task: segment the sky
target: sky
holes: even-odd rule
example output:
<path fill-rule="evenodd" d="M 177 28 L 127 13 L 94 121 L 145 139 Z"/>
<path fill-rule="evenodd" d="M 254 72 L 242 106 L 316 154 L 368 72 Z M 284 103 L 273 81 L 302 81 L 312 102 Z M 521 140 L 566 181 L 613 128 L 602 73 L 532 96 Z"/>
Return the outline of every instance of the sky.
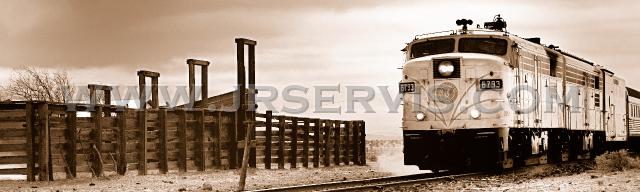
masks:
<path fill-rule="evenodd" d="M 185 85 L 187 81 L 186 58 L 209 60 L 209 96 L 233 90 L 236 79 L 234 38 L 242 37 L 256 40 L 256 80 L 258 85 L 268 85 L 282 88 L 289 85 L 298 85 L 311 88 L 308 93 L 299 95 L 313 99 L 313 86 L 359 85 L 366 86 L 387 86 L 394 97 L 401 74 L 400 68 L 404 60 L 401 50 L 416 35 L 431 32 L 456 29 L 455 20 L 463 18 L 471 19 L 476 23 L 491 21 L 495 14 L 501 14 L 508 23 L 508 31 L 523 37 L 541 37 L 543 43 L 557 45 L 561 49 L 604 66 L 627 80 L 629 86 L 640 88 L 640 76 L 636 75 L 638 69 L 640 46 L 640 2 L 635 0 L 605 2 L 592 0 L 578 1 L 554 0 L 528 1 L 406 1 L 362 0 L 348 1 L 330 0 L 326 1 L 272 0 L 253 1 L 141 0 L 134 1 L 114 0 L 61 0 L 57 1 L 41 0 L 28 1 L 18 0 L 3 0 L 0 4 L 0 86 L 10 78 L 12 69 L 21 66 L 33 66 L 46 69 L 67 71 L 78 85 L 93 83 L 112 85 L 137 85 L 136 71 L 141 69 L 161 72 L 160 83 L 164 85 Z M 398 136 L 400 132 L 401 113 L 389 113 L 383 98 L 378 90 L 371 104 L 377 113 L 365 113 L 362 107 L 356 107 L 356 113 L 326 114 L 314 114 L 311 109 L 300 116 L 340 119 L 365 119 L 369 134 Z M 346 107 L 344 91 L 336 94 L 336 106 Z M 285 101 L 277 100 L 276 108 L 288 105 Z"/>

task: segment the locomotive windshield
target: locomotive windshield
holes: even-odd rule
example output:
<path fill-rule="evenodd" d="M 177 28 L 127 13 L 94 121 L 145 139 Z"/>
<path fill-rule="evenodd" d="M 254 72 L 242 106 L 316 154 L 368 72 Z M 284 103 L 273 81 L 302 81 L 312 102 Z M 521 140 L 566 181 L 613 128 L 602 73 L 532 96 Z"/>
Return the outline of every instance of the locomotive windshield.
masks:
<path fill-rule="evenodd" d="M 459 52 L 470 53 L 480 53 L 498 55 L 502 55 L 506 54 L 507 50 L 507 41 L 503 39 L 491 38 L 461 38 L 459 41 Z"/>
<path fill-rule="evenodd" d="M 430 40 L 423 42 L 416 43 L 411 46 L 411 58 L 415 58 L 437 54 L 450 53 L 454 51 L 455 44 L 455 40 L 453 39 L 440 39 L 438 40 Z"/>

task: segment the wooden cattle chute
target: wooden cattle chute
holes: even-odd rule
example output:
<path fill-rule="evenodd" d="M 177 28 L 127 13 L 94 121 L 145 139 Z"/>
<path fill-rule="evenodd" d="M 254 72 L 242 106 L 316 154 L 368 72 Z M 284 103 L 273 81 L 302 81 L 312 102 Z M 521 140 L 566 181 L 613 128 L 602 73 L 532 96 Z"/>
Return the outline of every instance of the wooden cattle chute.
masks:
<path fill-rule="evenodd" d="M 26 164 L 25 168 L 0 169 L 0 174 L 26 174 L 28 180 L 53 180 L 54 173 L 64 175 L 68 178 L 74 178 L 80 173 L 90 173 L 95 176 L 114 174 L 124 174 L 128 171 L 137 170 L 139 175 L 143 175 L 155 170 L 159 173 L 198 171 L 217 169 L 228 169 L 230 156 L 236 154 L 236 166 L 241 160 L 239 142 L 230 142 L 231 132 L 235 132 L 237 112 L 217 111 L 202 109 L 191 110 L 162 108 L 141 110 L 107 105 L 74 105 L 39 102 L 12 102 L 0 104 L 0 165 L 15 164 Z M 266 114 L 256 113 L 256 144 L 250 147 L 257 149 L 254 157 L 259 165 L 267 169 L 278 168 L 314 167 L 353 164 L 365 166 L 364 137 L 364 121 L 343 121 L 284 116 L 275 116 L 268 110 Z M 78 111 L 91 111 L 91 117 L 78 117 L 76 111 L 69 111 L 69 106 Z M 111 115 L 106 115 L 104 111 L 111 111 Z M 147 142 L 143 144 L 141 138 L 146 138 Z"/>
<path fill-rule="evenodd" d="M 256 113 L 255 91 L 255 41 L 241 38 L 236 40 L 238 55 L 238 86 L 233 101 L 238 107 L 232 110 L 212 109 L 207 106 L 218 98 L 227 98 L 227 94 L 207 98 L 209 61 L 187 59 L 189 70 L 189 103 L 185 106 L 169 108 L 159 105 L 158 88 L 160 73 L 142 70 L 137 72 L 140 95 L 138 108 L 111 105 L 112 86 L 90 84 L 87 88 L 90 92 L 90 104 L 34 102 L 0 102 L 0 175 L 26 175 L 28 181 L 50 181 L 57 175 L 72 178 L 78 177 L 78 173 L 88 173 L 95 177 L 113 174 L 123 175 L 130 171 L 137 170 L 138 174 L 199 171 L 218 169 L 236 169 L 243 161 L 242 153 L 247 145 L 249 149 L 247 162 L 250 167 L 255 167 L 259 164 L 270 170 L 275 164 L 278 169 L 292 168 L 329 166 L 345 164 L 366 165 L 365 150 L 365 125 L 363 121 L 346 121 L 284 116 L 274 116 L 270 110 L 264 114 Z M 202 101 L 195 101 L 195 66 L 201 66 Z M 146 78 L 151 78 L 151 100 L 146 95 Z M 245 70 L 244 47 L 248 45 L 248 69 Z M 104 95 L 104 103 L 98 102 L 97 90 Z M 91 114 L 87 118 L 79 113 Z M 248 86 L 244 76 L 248 76 Z"/>

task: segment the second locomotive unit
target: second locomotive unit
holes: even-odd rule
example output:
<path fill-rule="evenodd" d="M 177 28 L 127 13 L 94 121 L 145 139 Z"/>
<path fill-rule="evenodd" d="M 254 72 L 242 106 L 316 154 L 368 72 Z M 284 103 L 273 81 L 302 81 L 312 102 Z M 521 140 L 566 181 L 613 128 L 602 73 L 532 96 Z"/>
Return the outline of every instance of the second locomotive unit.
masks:
<path fill-rule="evenodd" d="M 492 22 L 486 22 L 483 29 L 467 29 L 467 25 L 473 25 L 471 20 L 458 20 L 456 24 L 464 26 L 459 30 L 419 35 L 403 49 L 407 58 L 402 69 L 403 76 L 399 86 L 403 97 L 403 116 L 404 160 L 406 165 L 416 165 L 421 169 L 437 171 L 476 168 L 509 168 L 514 166 L 592 158 L 607 147 L 625 146 L 636 136 L 640 136 L 640 119 L 633 115 L 640 115 L 635 101 L 640 97 L 637 91 L 625 86 L 625 81 L 606 68 L 563 51 L 552 45 L 548 46 L 542 45 L 539 38 L 525 39 L 506 32 L 506 23 L 498 14 Z"/>

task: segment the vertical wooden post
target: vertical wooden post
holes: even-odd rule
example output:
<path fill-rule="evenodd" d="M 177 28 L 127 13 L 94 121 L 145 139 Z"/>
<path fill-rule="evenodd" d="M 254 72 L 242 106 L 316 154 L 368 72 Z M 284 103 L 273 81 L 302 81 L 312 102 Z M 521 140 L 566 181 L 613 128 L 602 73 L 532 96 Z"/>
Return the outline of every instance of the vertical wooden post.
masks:
<path fill-rule="evenodd" d="M 127 127 L 127 111 L 129 111 L 125 108 L 119 115 L 118 132 L 118 153 L 117 170 L 118 174 L 123 175 L 125 175 L 127 167 L 127 162 L 126 158 L 127 152 L 126 148 L 127 142 L 126 125 Z"/>
<path fill-rule="evenodd" d="M 272 137 L 272 111 L 268 110 L 265 115 L 265 125 L 266 129 L 265 134 L 266 138 L 265 145 L 265 153 L 264 151 L 265 157 L 264 161 L 265 167 L 265 169 L 271 169 L 271 157 Z"/>
<path fill-rule="evenodd" d="M 360 155 L 361 153 L 360 159 L 361 157 L 360 161 L 361 165 L 366 165 L 366 142 L 365 135 L 366 137 L 365 130 L 365 122 L 363 121 L 359 121 L 360 140 Z"/>
<path fill-rule="evenodd" d="M 186 172 L 187 170 L 187 136 L 186 129 L 187 125 L 186 120 L 186 111 L 183 109 L 177 110 L 178 116 L 177 132 L 178 138 L 178 151 L 179 149 L 178 158 L 178 164 L 179 172 Z"/>
<path fill-rule="evenodd" d="M 146 175 L 147 173 L 147 117 L 146 108 L 145 108 L 138 110 L 138 116 L 139 140 L 138 161 L 138 174 L 141 175 Z"/>
<path fill-rule="evenodd" d="M 66 152 L 65 157 L 68 167 L 68 172 L 66 176 L 68 178 L 75 178 L 77 175 L 77 169 L 76 171 L 77 164 L 76 160 L 77 152 L 77 147 L 76 149 L 77 141 L 77 128 L 76 124 L 77 120 L 77 113 L 74 109 L 74 111 L 66 111 L 66 125 L 67 123 L 66 135 L 67 141 L 65 149 Z"/>
<path fill-rule="evenodd" d="M 352 122 L 353 128 L 353 151 L 354 155 L 353 160 L 354 164 L 358 165 L 362 165 L 360 163 L 360 155 L 361 157 L 360 150 L 360 135 L 359 137 L 360 132 L 359 128 L 359 124 L 356 120 L 356 122 Z"/>
<path fill-rule="evenodd" d="M 213 131 L 215 136 L 214 153 L 214 165 L 218 167 L 217 168 L 221 169 L 222 167 L 221 159 L 222 155 L 222 139 L 221 135 L 224 124 L 223 125 L 223 120 L 222 111 L 216 111 L 217 119 L 217 127 L 215 127 Z"/>
<path fill-rule="evenodd" d="M 285 144 L 285 125 L 286 127 L 285 117 L 283 116 L 278 116 L 279 124 L 279 137 L 278 146 L 278 169 L 284 169 L 285 160 L 284 156 Z"/>
<path fill-rule="evenodd" d="M 314 119 L 314 128 L 313 126 L 314 138 L 313 136 L 314 142 L 313 161 L 313 167 L 317 168 L 318 166 L 319 168 L 320 160 L 320 150 L 321 152 L 320 143 L 321 142 L 320 135 L 321 135 L 320 128 L 320 119 Z"/>
<path fill-rule="evenodd" d="M 195 100 L 196 102 L 195 93 L 195 67 L 193 64 L 189 64 L 188 67 L 189 75 L 188 79 L 189 83 L 189 104 L 191 108 L 195 108 Z"/>
<path fill-rule="evenodd" d="M 291 139 L 290 148 L 291 146 L 290 155 L 290 167 L 292 168 L 296 168 L 297 166 L 297 145 L 298 127 L 298 119 L 297 117 L 293 117 L 292 119 L 291 136 L 290 135 Z"/>
<path fill-rule="evenodd" d="M 146 82 L 145 81 L 145 77 L 143 73 L 143 72 L 138 71 L 139 83 L 139 104 L 138 108 L 141 109 L 146 109 L 146 92 L 145 87 Z"/>
<path fill-rule="evenodd" d="M 39 150 L 38 155 L 39 159 L 38 163 L 39 171 L 39 175 L 38 177 L 40 181 L 49 181 L 53 179 L 50 176 L 50 143 L 49 139 L 50 135 L 49 122 L 49 118 L 48 103 L 45 102 L 40 104 L 38 112 L 39 112 L 39 136 L 38 140 L 39 144 Z"/>
<path fill-rule="evenodd" d="M 310 126 L 309 128 L 310 123 L 308 118 L 305 118 L 303 121 L 304 125 L 303 126 L 303 150 L 302 155 L 303 167 L 308 168 L 309 166 L 309 142 Z"/>
<path fill-rule="evenodd" d="M 92 137 L 93 143 L 95 148 L 91 150 L 93 155 L 91 166 L 95 173 L 94 173 L 96 177 L 101 177 L 103 174 L 102 161 L 101 157 L 102 147 L 102 111 L 103 107 L 100 105 L 96 105 L 95 110 L 92 115 L 92 119 L 94 124 L 93 135 L 92 133 L 93 139 Z"/>
<path fill-rule="evenodd" d="M 194 115 L 196 119 L 195 130 L 195 138 L 197 147 L 195 149 L 197 170 L 200 171 L 204 171 L 206 168 L 206 150 L 205 143 L 206 139 L 205 132 L 205 113 L 204 109 L 200 109 L 196 111 Z"/>
<path fill-rule="evenodd" d="M 352 121 L 348 121 L 346 122 L 345 123 L 345 127 L 344 132 L 345 130 L 344 143 L 344 163 L 345 165 L 349 165 L 351 160 L 350 153 L 351 155 L 351 150 L 350 135 L 352 127 L 353 126 Z"/>
<path fill-rule="evenodd" d="M 151 78 L 152 82 L 151 92 L 152 96 L 152 108 L 154 109 L 158 109 L 159 105 L 158 87 L 159 82 L 158 81 L 158 77 L 153 77 Z"/>
<path fill-rule="evenodd" d="M 248 58 L 248 87 L 249 91 L 248 95 L 247 108 L 249 114 L 249 118 L 252 122 L 252 126 L 248 127 L 252 133 L 250 139 L 255 140 L 255 136 L 256 136 L 255 132 L 256 110 L 257 106 L 255 100 L 255 96 L 256 92 L 255 87 L 255 47 L 257 43 L 254 41 L 248 41 L 249 43 L 245 42 L 245 44 L 248 44 L 248 50 L 247 54 Z M 250 147 L 250 160 L 249 162 L 251 167 L 256 167 L 256 147 Z"/>
<path fill-rule="evenodd" d="M 228 131 L 229 141 L 228 145 L 229 153 L 228 160 L 229 158 L 229 169 L 233 169 L 237 168 L 238 160 L 238 141 L 237 139 L 238 129 L 241 125 L 241 122 L 239 122 L 239 117 L 241 113 L 239 111 L 235 111 L 234 114 L 234 124 L 230 127 L 228 127 Z"/>
<path fill-rule="evenodd" d="M 35 147 L 35 136 L 36 134 L 34 128 L 34 116 L 33 103 L 31 102 L 27 102 L 25 107 L 26 113 L 26 119 L 27 143 L 27 181 L 35 181 L 35 157 L 36 157 L 35 153 L 36 149 L 34 149 Z"/>
<path fill-rule="evenodd" d="M 158 116 L 158 121 L 159 143 L 158 153 L 159 159 L 159 169 L 160 173 L 165 174 L 168 172 L 168 166 L 167 145 L 168 142 L 167 137 L 167 110 L 164 106 L 159 109 Z"/>
<path fill-rule="evenodd" d="M 203 101 L 207 99 L 208 97 L 208 65 L 202 65 L 201 66 L 201 100 Z M 206 108 L 206 106 L 201 106 L 204 108 Z M 208 62 L 206 63 L 208 64 Z"/>
<path fill-rule="evenodd" d="M 330 154 L 331 148 L 331 127 L 329 121 L 327 121 L 323 120 L 322 123 L 324 123 L 323 129 L 324 143 L 323 142 L 324 148 L 324 166 L 326 167 L 330 166 L 330 162 L 331 152 Z"/>
<path fill-rule="evenodd" d="M 335 142 L 334 143 L 335 148 L 334 151 L 334 164 L 336 165 L 340 165 L 341 159 L 341 122 L 339 121 L 335 121 L 333 122 L 334 126 L 334 134 L 335 132 L 334 138 Z"/>

